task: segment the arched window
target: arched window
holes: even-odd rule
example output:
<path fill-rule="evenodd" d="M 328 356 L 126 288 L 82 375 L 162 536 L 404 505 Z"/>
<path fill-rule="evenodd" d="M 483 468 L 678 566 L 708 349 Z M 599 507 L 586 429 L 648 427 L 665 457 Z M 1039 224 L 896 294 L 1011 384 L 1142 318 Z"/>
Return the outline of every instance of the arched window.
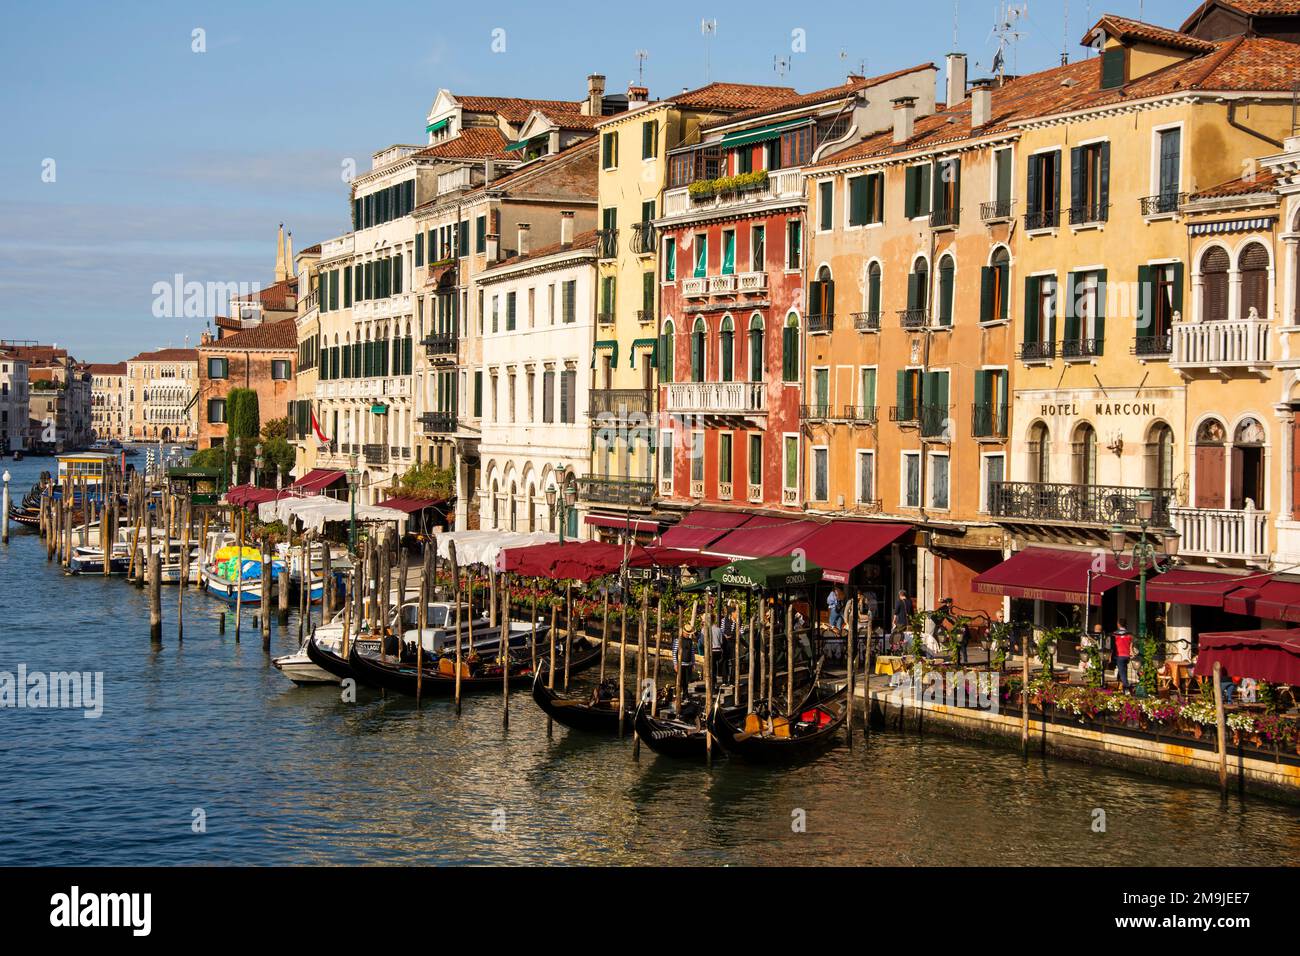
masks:
<path fill-rule="evenodd" d="M 693 330 L 691 338 L 691 381 L 696 382 L 703 382 L 705 374 L 705 361 L 706 327 L 703 318 L 697 318 Z"/>
<path fill-rule="evenodd" d="M 1195 506 L 1199 508 L 1222 509 L 1225 503 L 1226 429 L 1220 420 L 1212 418 L 1201 423 L 1197 430 L 1195 454 Z"/>
<path fill-rule="evenodd" d="M 787 317 L 782 336 L 782 377 L 785 382 L 797 382 L 800 376 L 799 347 L 799 321 L 796 313 L 790 312 Z"/>
<path fill-rule="evenodd" d="M 720 333 L 720 349 L 721 367 L 720 382 L 731 382 L 734 378 L 734 341 L 735 335 L 733 318 L 729 315 L 723 318 Z"/>
<path fill-rule="evenodd" d="M 535 486 L 530 482 L 528 489 L 527 504 L 528 508 L 527 515 L 527 529 L 530 533 L 536 531 L 536 515 Z"/>
<path fill-rule="evenodd" d="M 929 290 L 928 265 L 924 257 L 918 257 L 914 262 L 912 271 L 908 277 L 908 289 L 907 310 L 904 316 L 903 326 L 907 328 L 925 325 L 925 315 L 928 304 Z"/>
<path fill-rule="evenodd" d="M 492 485 L 491 499 L 492 515 L 492 527 L 498 530 L 500 526 L 499 503 L 499 483 L 494 479 Z"/>
<path fill-rule="evenodd" d="M 1239 314 L 1242 319 L 1250 318 L 1254 309 L 1254 316 L 1260 319 L 1269 319 L 1269 282 L 1268 278 L 1269 258 L 1265 248 L 1260 242 L 1251 242 L 1242 251 L 1238 261 L 1238 267 L 1240 278 L 1240 301 Z"/>
<path fill-rule="evenodd" d="M 816 279 L 809 283 L 809 301 L 808 314 L 810 331 L 829 330 L 833 327 L 834 307 L 834 284 L 830 267 L 823 265 L 818 269 Z"/>
<path fill-rule="evenodd" d="M 1233 438 L 1231 466 L 1231 509 L 1238 510 L 1246 508 L 1258 509 L 1263 507 L 1265 490 L 1265 449 L 1266 433 L 1260 422 L 1254 418 L 1246 418 L 1236 428 Z"/>
<path fill-rule="evenodd" d="M 952 326 L 953 308 L 955 263 L 951 255 L 944 255 L 940 260 L 939 264 L 938 309 L 937 324 L 941 326 Z"/>
<path fill-rule="evenodd" d="M 1073 482 L 1081 485 L 1097 485 L 1097 435 L 1095 430 L 1089 423 L 1082 423 L 1076 428 L 1073 444 Z"/>
<path fill-rule="evenodd" d="M 1031 428 L 1029 436 L 1029 482 L 1046 483 L 1050 481 L 1050 432 L 1046 424 L 1040 421 L 1035 423 Z"/>
<path fill-rule="evenodd" d="M 513 532 L 517 531 L 517 484 L 512 482 L 510 488 L 509 511 L 509 530 Z"/>
<path fill-rule="evenodd" d="M 988 265 L 981 276 L 981 322 L 1006 321 L 1009 315 L 1010 283 L 1009 271 L 1010 259 L 1007 249 L 1000 246 L 994 252 Z"/>
<path fill-rule="evenodd" d="M 1228 319 L 1228 272 L 1230 261 L 1227 251 L 1219 247 L 1214 247 L 1204 255 L 1201 265 L 1202 291 L 1202 321 L 1222 321 Z"/>
<path fill-rule="evenodd" d="M 761 314 L 755 313 L 751 318 L 749 325 L 749 379 L 754 382 L 759 382 L 763 381 L 764 357 L 764 323 Z"/>
<path fill-rule="evenodd" d="M 881 305 L 882 270 L 879 262 L 872 262 L 868 268 L 866 304 L 866 312 L 868 316 L 868 327 L 879 328 Z"/>
<path fill-rule="evenodd" d="M 666 383 L 674 382 L 674 361 L 675 329 L 673 321 L 669 319 L 664 322 L 660 337 L 659 362 L 661 380 Z"/>
<path fill-rule="evenodd" d="M 1146 486 L 1152 489 L 1169 489 L 1173 487 L 1173 445 L 1174 437 L 1172 427 L 1160 421 L 1151 427 L 1148 433 L 1146 445 Z"/>

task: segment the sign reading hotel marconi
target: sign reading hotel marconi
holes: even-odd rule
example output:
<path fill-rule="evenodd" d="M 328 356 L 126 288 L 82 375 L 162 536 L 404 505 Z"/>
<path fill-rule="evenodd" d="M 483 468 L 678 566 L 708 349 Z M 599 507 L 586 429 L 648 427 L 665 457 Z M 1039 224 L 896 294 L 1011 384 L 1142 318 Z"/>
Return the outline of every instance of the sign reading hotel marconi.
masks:
<path fill-rule="evenodd" d="M 1016 392 L 1015 399 L 1020 420 L 1027 422 L 1037 418 L 1057 419 L 1062 418 L 1091 420 L 1101 422 L 1131 421 L 1136 425 L 1144 425 L 1158 419 L 1172 423 L 1181 419 L 1184 389 L 1180 387 L 1136 388 L 1131 386 L 1101 389 L 1024 390 Z"/>

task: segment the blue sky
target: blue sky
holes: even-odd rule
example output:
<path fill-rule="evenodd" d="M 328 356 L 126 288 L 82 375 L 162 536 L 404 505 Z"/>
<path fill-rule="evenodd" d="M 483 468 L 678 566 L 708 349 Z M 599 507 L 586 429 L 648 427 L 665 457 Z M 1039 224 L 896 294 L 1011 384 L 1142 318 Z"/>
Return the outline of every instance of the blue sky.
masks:
<path fill-rule="evenodd" d="M 285 222 L 298 249 L 346 230 L 348 212 L 341 165 L 350 157 L 364 170 L 373 151 L 395 142 L 423 142 L 424 116 L 440 86 L 467 93 L 573 99 L 584 97 L 586 73 L 604 73 L 611 91 L 623 91 L 637 73 L 636 50 L 646 49 L 645 80 L 655 97 L 715 79 L 778 83 L 809 90 L 835 84 L 864 61 L 869 74 L 942 58 L 953 47 L 953 0 L 795 4 L 752 0 L 747 4 L 481 4 L 290 2 L 46 2 L 9 6 L 0 40 L 0 114 L 0 338 L 34 338 L 66 346 L 86 361 L 116 361 L 149 347 L 195 343 L 205 321 L 153 317 L 153 285 L 179 274 L 200 282 L 270 282 L 278 223 Z M 1064 4 L 1032 0 L 1015 57 L 1022 73 L 1057 63 L 1067 28 Z M 985 74 L 992 57 L 995 0 L 957 0 L 958 46 L 972 59 L 971 75 Z M 1138 17 L 1139 0 L 1095 4 L 1072 0 L 1067 29 L 1072 57 L 1084 55 L 1076 40 L 1104 11 Z M 1190 0 L 1144 0 L 1144 19 L 1175 27 L 1194 6 Z M 717 33 L 707 44 L 699 27 L 702 18 L 717 19 Z M 791 53 L 792 30 L 805 30 L 806 52 Z M 192 51 L 194 29 L 203 29 L 207 52 Z M 493 30 L 504 30 L 505 52 L 492 52 Z M 791 60 L 783 80 L 773 69 L 776 55 Z M 53 182 L 42 180 L 53 159 Z"/>

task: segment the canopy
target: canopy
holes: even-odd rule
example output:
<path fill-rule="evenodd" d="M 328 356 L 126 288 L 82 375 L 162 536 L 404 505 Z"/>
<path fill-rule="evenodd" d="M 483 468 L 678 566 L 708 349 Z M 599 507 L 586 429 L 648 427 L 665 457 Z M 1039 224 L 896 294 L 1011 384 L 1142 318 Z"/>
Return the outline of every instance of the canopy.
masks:
<path fill-rule="evenodd" d="M 1271 683 L 1300 684 L 1300 629 L 1262 629 L 1233 632 L 1202 633 L 1199 638 L 1199 650 L 1195 667 L 1196 676 L 1212 676 L 1214 663 L 1221 663 L 1223 675 L 1235 677 L 1250 677 Z"/>
<path fill-rule="evenodd" d="M 609 515 L 587 514 L 584 520 L 587 525 L 615 530 L 654 533 L 658 531 L 660 526 L 657 521 L 651 520 L 628 519 L 624 517 Z"/>
<path fill-rule="evenodd" d="M 1282 580 L 1276 577 L 1254 587 L 1239 589 L 1227 595 L 1223 607 L 1230 612 L 1270 619 L 1300 623 L 1300 582 Z"/>
<path fill-rule="evenodd" d="M 262 488 L 246 484 L 232 487 L 226 493 L 225 498 L 227 503 L 252 509 L 259 506 L 263 503 L 274 501 L 282 493 L 274 489 Z"/>
<path fill-rule="evenodd" d="M 1150 601 L 1223 608 L 1227 594 L 1247 585 L 1259 582 L 1259 578 L 1214 572 L 1177 568 L 1161 574 L 1147 583 L 1147 596 Z"/>
<path fill-rule="evenodd" d="M 547 544 L 503 550 L 496 566 L 498 570 L 527 577 L 545 577 L 557 580 L 587 580 L 619 572 L 626 557 L 628 568 L 681 567 L 703 568 L 716 567 L 726 563 L 725 559 L 716 556 L 664 547 L 627 546 L 597 541 L 583 541 L 560 544 Z"/>
<path fill-rule="evenodd" d="M 795 119 L 751 129 L 732 132 L 724 135 L 720 143 L 721 148 L 727 148 L 750 144 L 776 138 L 784 132 L 800 126 L 809 125 L 811 121 L 807 116 Z"/>
<path fill-rule="evenodd" d="M 830 526 L 828 521 L 809 518 L 800 519 L 763 515 L 752 515 L 748 521 L 709 545 L 707 549 L 711 552 L 736 557 L 759 557 L 787 555 L 820 528 Z"/>
<path fill-rule="evenodd" d="M 299 493 L 314 494 L 345 479 L 345 471 L 334 469 L 313 469 L 304 476 L 294 481 L 290 487 Z"/>
<path fill-rule="evenodd" d="M 434 499 L 417 497 L 395 496 L 379 503 L 380 507 L 392 508 L 410 514 L 444 503 L 446 499 Z"/>
<path fill-rule="evenodd" d="M 835 521 L 818 528 L 796 545 L 806 559 L 822 568 L 822 580 L 846 584 L 853 569 L 913 529 L 910 525 L 890 522 Z"/>
<path fill-rule="evenodd" d="M 438 557 L 446 559 L 450 558 L 450 545 L 454 542 L 456 546 L 458 564 L 462 566 L 477 565 L 496 566 L 501 551 L 506 548 L 517 548 L 557 541 L 556 535 L 546 532 L 521 533 L 486 529 L 449 532 L 437 535 Z"/>
<path fill-rule="evenodd" d="M 822 568 L 798 557 L 786 556 L 772 556 L 731 562 L 714 569 L 711 576 L 713 582 L 724 586 L 754 588 L 773 590 L 808 587 L 822 581 Z"/>
<path fill-rule="evenodd" d="M 1126 571 L 1120 569 L 1110 553 L 1099 556 L 1094 551 L 1070 551 L 1039 547 L 1031 547 L 1018 552 L 1007 560 L 974 578 L 973 585 L 976 592 L 1064 603 L 1101 605 L 1102 593 L 1138 575 L 1137 568 Z M 1092 575 L 1090 588 L 1088 580 L 1090 570 Z M 1095 567 L 1100 559 L 1102 567 Z"/>
<path fill-rule="evenodd" d="M 661 537 L 661 543 L 665 546 L 677 548 L 697 549 L 701 550 L 725 535 L 727 531 L 742 525 L 751 519 L 751 515 L 741 512 L 713 511 L 697 509 L 685 515 L 680 522 L 667 530 Z"/>
<path fill-rule="evenodd" d="M 350 521 L 354 515 L 357 521 L 401 521 L 407 518 L 406 514 L 398 510 L 374 505 L 357 504 L 354 511 L 351 503 L 320 496 L 305 497 L 285 497 L 260 503 L 258 507 L 258 516 L 263 521 L 281 521 L 288 524 L 291 519 L 297 519 L 305 529 L 320 532 L 326 523 Z"/>

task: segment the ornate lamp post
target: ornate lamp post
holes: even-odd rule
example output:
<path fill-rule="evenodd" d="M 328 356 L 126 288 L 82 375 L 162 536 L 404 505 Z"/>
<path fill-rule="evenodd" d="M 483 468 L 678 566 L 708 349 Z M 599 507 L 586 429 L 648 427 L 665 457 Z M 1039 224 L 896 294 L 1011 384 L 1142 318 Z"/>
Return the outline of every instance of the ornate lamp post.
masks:
<path fill-rule="evenodd" d="M 265 463 L 262 444 L 260 442 L 255 445 L 254 472 L 254 486 L 260 486 L 261 474 Z"/>
<path fill-rule="evenodd" d="M 238 485 L 239 467 L 239 463 L 241 448 L 241 439 L 237 436 L 234 440 L 234 450 L 235 448 L 234 460 L 231 464 L 232 476 L 232 487 Z"/>
<path fill-rule="evenodd" d="M 1123 570 L 1137 568 L 1139 580 L 1138 627 L 1139 696 L 1143 696 L 1153 688 L 1149 675 L 1154 662 L 1155 643 L 1148 640 L 1146 625 L 1146 583 L 1148 571 L 1163 572 L 1178 563 L 1179 534 L 1171 528 L 1152 530 L 1151 526 L 1154 510 L 1154 499 L 1149 491 L 1144 491 L 1136 498 L 1136 510 L 1139 526 L 1138 538 L 1130 551 L 1127 547 L 1127 536 L 1124 528 L 1117 524 L 1110 529 L 1110 544 L 1118 567 Z"/>
<path fill-rule="evenodd" d="M 559 491 L 555 485 L 549 486 L 545 492 L 548 508 L 558 515 L 559 533 L 559 542 L 563 545 L 565 538 L 565 527 L 567 523 L 569 512 L 576 506 L 577 498 L 577 490 L 575 485 L 571 482 L 564 466 L 558 466 L 557 471 L 557 481 L 563 490 Z M 558 513 L 556 510 L 558 502 Z"/>
<path fill-rule="evenodd" d="M 346 473 L 349 490 L 350 508 L 350 526 L 349 533 L 350 549 L 354 554 L 356 550 L 356 495 L 359 476 L 358 465 L 358 457 L 356 453 L 348 455 L 349 467 Z"/>

